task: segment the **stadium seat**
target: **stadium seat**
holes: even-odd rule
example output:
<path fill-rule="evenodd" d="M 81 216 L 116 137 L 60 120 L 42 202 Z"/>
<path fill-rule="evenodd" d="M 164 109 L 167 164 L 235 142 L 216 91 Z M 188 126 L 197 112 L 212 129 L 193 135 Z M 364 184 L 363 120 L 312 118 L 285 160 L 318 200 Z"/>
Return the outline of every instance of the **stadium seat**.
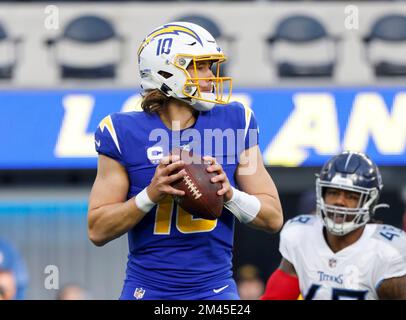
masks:
<path fill-rule="evenodd" d="M 367 57 L 374 69 L 375 75 L 379 77 L 396 76 L 406 76 L 406 15 L 390 14 L 381 17 L 374 22 L 368 35 L 363 38 L 366 48 Z"/>
<path fill-rule="evenodd" d="M 274 33 L 266 39 L 269 46 L 272 46 L 272 55 L 277 67 L 279 77 L 332 77 L 336 62 L 336 43 L 338 38 L 328 34 L 324 26 L 319 21 L 312 17 L 303 15 L 294 15 L 283 19 L 277 26 Z"/>
<path fill-rule="evenodd" d="M 4 26 L 0 21 L 0 79 L 12 79 L 13 75 L 17 62 L 17 55 L 18 45 L 22 39 L 18 38 L 13 38 L 9 36 Z"/>
<path fill-rule="evenodd" d="M 68 23 L 63 32 L 63 34 L 55 39 L 47 39 L 46 44 L 50 47 L 54 47 L 56 61 L 60 69 L 61 78 L 66 79 L 91 79 L 116 78 L 116 70 L 122 59 L 122 50 L 123 38 L 117 34 L 111 22 L 105 18 L 92 15 L 85 15 L 74 19 Z"/>
<path fill-rule="evenodd" d="M 235 60 L 235 50 L 233 50 L 233 45 L 235 40 L 235 36 L 225 34 L 214 20 L 208 17 L 200 15 L 193 14 L 187 15 L 176 17 L 171 21 L 181 21 L 194 23 L 204 28 L 211 33 L 227 57 L 228 56 L 232 56 Z M 220 76 L 227 76 L 227 64 L 222 64 L 220 70 Z"/>

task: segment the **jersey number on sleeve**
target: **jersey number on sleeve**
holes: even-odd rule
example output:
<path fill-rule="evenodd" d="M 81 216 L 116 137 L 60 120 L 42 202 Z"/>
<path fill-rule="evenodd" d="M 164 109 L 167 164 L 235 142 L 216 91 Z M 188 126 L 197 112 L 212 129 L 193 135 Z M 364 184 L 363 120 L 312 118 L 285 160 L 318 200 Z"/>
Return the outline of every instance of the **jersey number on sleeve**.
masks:
<path fill-rule="evenodd" d="M 383 237 L 390 241 L 397 237 L 400 237 L 402 231 L 399 229 L 392 227 L 384 225 L 382 228 L 382 230 L 379 234 Z"/>
<path fill-rule="evenodd" d="M 199 218 L 195 218 L 190 214 L 184 210 L 179 206 L 177 206 L 176 213 L 176 226 L 178 230 L 182 233 L 187 233 L 210 232 L 215 228 L 217 224 L 217 220 L 207 220 Z M 174 202 L 171 196 L 166 196 L 158 205 L 156 211 L 155 221 L 154 228 L 154 234 L 159 235 L 169 235 L 171 228 L 171 218 L 173 210 Z"/>

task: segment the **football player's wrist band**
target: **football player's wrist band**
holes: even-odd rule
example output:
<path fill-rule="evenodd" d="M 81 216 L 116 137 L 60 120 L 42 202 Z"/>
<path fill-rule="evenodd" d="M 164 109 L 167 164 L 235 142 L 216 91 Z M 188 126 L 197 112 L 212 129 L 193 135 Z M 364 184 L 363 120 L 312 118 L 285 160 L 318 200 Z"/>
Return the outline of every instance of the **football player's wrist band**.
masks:
<path fill-rule="evenodd" d="M 135 203 L 138 209 L 145 213 L 149 212 L 156 204 L 150 199 L 147 193 L 147 187 L 141 191 L 141 192 L 136 195 L 135 199 Z"/>
<path fill-rule="evenodd" d="M 261 204 L 258 198 L 245 192 L 238 190 L 233 187 L 231 187 L 233 191 L 233 195 L 231 199 L 224 204 L 225 207 L 233 213 L 240 222 L 244 223 L 248 223 L 255 219 L 259 212 L 261 207 Z"/>

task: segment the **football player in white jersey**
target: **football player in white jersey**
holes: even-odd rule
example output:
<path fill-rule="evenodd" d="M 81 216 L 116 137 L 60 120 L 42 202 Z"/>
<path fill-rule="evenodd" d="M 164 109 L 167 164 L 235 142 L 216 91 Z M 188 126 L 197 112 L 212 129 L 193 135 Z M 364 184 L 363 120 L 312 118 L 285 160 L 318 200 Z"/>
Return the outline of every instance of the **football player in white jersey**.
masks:
<path fill-rule="evenodd" d="M 317 203 L 317 215 L 300 215 L 286 222 L 280 234 L 280 249 L 282 260 L 280 266 L 269 278 L 262 300 L 288 300 L 302 297 L 307 300 L 314 299 L 334 300 L 343 299 L 406 299 L 406 236 L 405 232 L 392 226 L 370 223 L 377 208 L 387 205 L 377 204 L 382 187 L 382 180 L 377 165 L 363 153 L 343 152 L 329 160 L 323 167 L 316 181 Z"/>

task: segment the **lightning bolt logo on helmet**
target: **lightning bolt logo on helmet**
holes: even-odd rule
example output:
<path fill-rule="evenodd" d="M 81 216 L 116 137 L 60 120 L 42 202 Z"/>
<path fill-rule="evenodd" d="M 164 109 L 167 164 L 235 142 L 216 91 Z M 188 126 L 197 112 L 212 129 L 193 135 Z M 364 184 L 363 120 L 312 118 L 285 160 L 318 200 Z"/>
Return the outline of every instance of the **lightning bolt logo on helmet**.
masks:
<path fill-rule="evenodd" d="M 232 87 L 232 78 L 220 76 L 220 64 L 226 61 L 226 57 L 211 34 L 207 30 L 196 24 L 187 22 L 171 22 L 157 28 L 145 37 L 138 50 L 138 57 L 141 82 L 141 87 L 144 92 L 157 89 L 167 96 L 182 100 L 198 111 L 208 111 L 216 104 L 228 104 L 231 97 Z M 203 78 L 197 76 L 197 63 L 209 62 L 216 67 L 211 77 Z M 203 81 L 210 81 L 212 85 L 212 90 L 202 90 L 199 83 Z M 187 70 L 188 66 L 193 66 L 195 71 L 193 77 Z"/>

